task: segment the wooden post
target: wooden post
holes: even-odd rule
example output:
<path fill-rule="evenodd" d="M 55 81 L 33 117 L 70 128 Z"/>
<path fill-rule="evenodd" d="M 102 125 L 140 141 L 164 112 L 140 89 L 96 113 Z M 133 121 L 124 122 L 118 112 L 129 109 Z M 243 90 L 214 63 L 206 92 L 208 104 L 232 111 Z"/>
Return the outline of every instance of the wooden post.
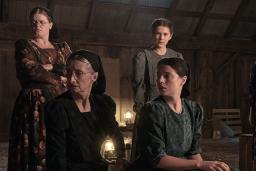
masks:
<path fill-rule="evenodd" d="M 240 135 L 239 146 L 239 167 L 240 171 L 255 171 L 256 169 L 256 163 L 255 159 L 253 162 L 252 157 L 252 149 L 253 135 L 251 134 L 242 134 Z"/>

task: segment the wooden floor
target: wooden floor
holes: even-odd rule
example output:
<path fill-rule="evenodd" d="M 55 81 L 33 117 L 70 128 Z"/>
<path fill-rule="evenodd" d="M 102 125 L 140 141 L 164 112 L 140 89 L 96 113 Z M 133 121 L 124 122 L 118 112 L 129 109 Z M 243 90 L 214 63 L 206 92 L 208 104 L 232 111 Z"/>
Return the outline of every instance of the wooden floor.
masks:
<path fill-rule="evenodd" d="M 233 138 L 235 139 L 221 139 L 217 140 L 209 139 L 203 139 L 201 144 L 203 153 L 202 154 L 204 160 L 215 160 L 222 161 L 226 163 L 230 166 L 232 171 L 238 171 L 239 169 L 239 142 L 238 138 Z"/>
<path fill-rule="evenodd" d="M 202 142 L 202 147 L 203 151 L 202 155 L 204 159 L 211 160 L 219 160 L 223 161 L 227 163 L 231 166 L 232 170 L 233 171 L 238 171 L 239 165 L 239 146 L 238 139 L 222 139 L 218 140 L 208 139 L 203 139 Z M 0 143 L 0 171 L 6 171 L 7 166 L 8 144 L 6 143 Z"/>

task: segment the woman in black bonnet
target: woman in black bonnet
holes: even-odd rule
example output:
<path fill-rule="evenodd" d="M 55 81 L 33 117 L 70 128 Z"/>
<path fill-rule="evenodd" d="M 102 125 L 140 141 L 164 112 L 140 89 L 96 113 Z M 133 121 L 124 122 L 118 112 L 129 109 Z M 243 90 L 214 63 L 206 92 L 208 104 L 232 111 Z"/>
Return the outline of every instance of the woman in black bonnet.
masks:
<path fill-rule="evenodd" d="M 67 61 L 68 83 L 69 91 L 56 98 L 48 103 L 46 109 L 47 114 L 46 119 L 47 141 L 46 146 L 46 166 L 47 170 L 60 171 L 107 171 L 107 165 L 103 160 L 100 154 L 101 145 L 108 135 L 114 142 L 117 154 L 117 169 L 120 170 L 125 169 L 122 167 L 125 162 L 124 157 L 124 143 L 122 135 L 119 130 L 118 125 L 115 119 L 116 106 L 115 103 L 110 96 L 104 94 L 106 85 L 105 76 L 99 56 L 89 51 L 84 50 L 80 50 L 71 54 Z"/>

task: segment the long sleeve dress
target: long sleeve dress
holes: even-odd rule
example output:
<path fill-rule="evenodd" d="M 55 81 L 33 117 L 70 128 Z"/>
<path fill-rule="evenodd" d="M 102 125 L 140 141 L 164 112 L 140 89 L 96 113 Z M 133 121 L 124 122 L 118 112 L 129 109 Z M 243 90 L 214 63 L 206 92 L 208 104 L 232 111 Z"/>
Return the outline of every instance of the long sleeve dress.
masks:
<path fill-rule="evenodd" d="M 145 170 L 149 171 L 158 170 L 162 170 L 156 168 L 158 161 L 163 157 L 167 155 L 182 158 L 188 159 L 190 156 L 201 153 L 200 143 L 202 123 L 203 123 L 203 112 L 202 107 L 198 104 L 192 101 L 186 99 L 182 99 L 182 103 L 183 109 L 181 114 L 175 113 L 168 105 L 161 96 L 154 100 L 149 102 L 142 108 L 139 119 L 137 128 L 138 132 L 138 143 L 140 151 L 138 152 L 140 153 L 139 158 L 135 161 L 133 170 Z"/>
<path fill-rule="evenodd" d="M 42 49 L 40 48 L 30 40 L 20 39 L 15 44 L 15 52 L 16 74 L 22 88 L 16 100 L 11 120 L 9 142 L 8 171 L 45 170 L 45 139 L 44 108 L 45 103 L 50 99 L 67 90 L 61 81 L 61 76 L 65 76 L 66 72 L 65 65 L 67 58 L 71 52 L 67 43 L 53 43 L 54 48 L 50 49 Z M 45 64 L 53 64 L 53 70 L 48 71 L 41 66 Z"/>
<path fill-rule="evenodd" d="M 139 52 L 133 59 L 133 63 L 132 82 L 133 91 L 134 107 L 134 111 L 138 113 L 140 113 L 139 112 L 141 108 L 147 101 L 152 100 L 158 96 L 159 94 L 156 83 L 157 77 L 157 64 L 161 59 L 166 58 L 179 58 L 183 59 L 183 58 L 182 54 L 171 49 L 167 48 L 167 51 L 165 55 L 159 55 L 151 49 L 145 49 Z"/>
<path fill-rule="evenodd" d="M 91 112 L 81 112 L 75 103 L 70 91 L 65 93 L 50 101 L 46 106 L 46 131 L 47 135 L 46 148 L 46 165 L 47 171 L 107 171 L 107 167 L 106 162 L 104 162 L 100 154 L 101 145 L 108 135 L 114 142 L 118 158 L 123 158 L 125 154 L 124 141 L 121 133 L 119 130 L 117 121 L 115 119 L 116 106 L 112 98 L 104 94 L 90 95 L 91 108 Z"/>

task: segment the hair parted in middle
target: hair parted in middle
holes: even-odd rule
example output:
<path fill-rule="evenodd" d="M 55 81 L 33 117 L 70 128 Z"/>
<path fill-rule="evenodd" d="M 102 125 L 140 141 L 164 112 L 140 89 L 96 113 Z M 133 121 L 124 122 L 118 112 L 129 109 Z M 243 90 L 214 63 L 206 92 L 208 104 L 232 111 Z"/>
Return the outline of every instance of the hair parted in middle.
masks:
<path fill-rule="evenodd" d="M 102 63 L 100 57 L 95 53 L 87 50 L 81 49 L 70 54 L 69 58 L 67 60 L 67 68 L 69 68 L 71 64 L 72 61 L 77 60 L 81 61 L 82 62 L 89 63 L 92 67 L 92 69 L 96 72 L 98 72 L 98 76 L 97 80 L 93 85 L 92 90 L 92 94 L 102 94 L 105 92 L 106 86 L 106 80 L 104 71 Z"/>

